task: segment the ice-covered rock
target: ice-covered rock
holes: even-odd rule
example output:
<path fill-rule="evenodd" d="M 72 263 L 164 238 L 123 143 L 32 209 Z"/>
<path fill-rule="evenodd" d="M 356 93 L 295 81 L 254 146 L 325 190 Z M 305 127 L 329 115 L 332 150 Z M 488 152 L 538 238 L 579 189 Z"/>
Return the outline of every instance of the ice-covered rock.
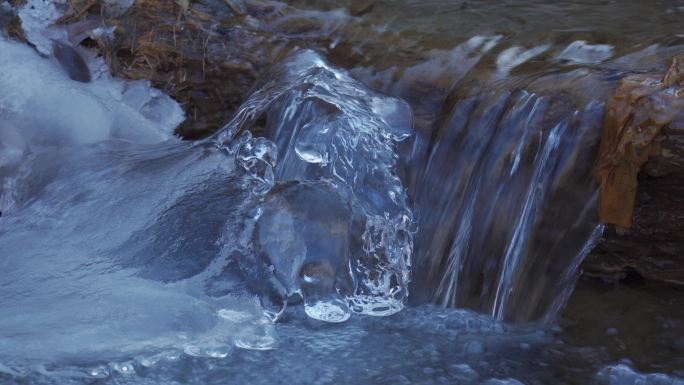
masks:
<path fill-rule="evenodd" d="M 3 114 L 3 124 L 13 125 L 34 145 L 60 145 L 93 143 L 114 138 L 150 143 L 163 141 L 173 138 L 173 130 L 184 118 L 184 114 L 177 102 L 150 86 L 149 82 L 125 82 L 104 74 L 87 84 L 72 81 L 56 64 L 54 59 L 44 58 L 25 45 L 0 39 L 0 86 L 5 91 L 0 97 L 0 109 Z"/>
<path fill-rule="evenodd" d="M 64 4 L 64 1 L 46 0 L 27 0 L 24 4 L 17 9 L 23 31 L 28 41 L 42 54 L 48 56 L 52 55 L 53 51 L 53 40 L 65 42 L 75 39 L 70 30 L 62 26 L 55 26 L 55 22 L 65 15 L 68 6 Z M 133 4 L 135 0 L 103 0 L 104 7 L 109 15 L 116 16 L 121 14 Z M 94 37 L 112 33 L 113 29 L 103 26 L 94 25 L 87 31 L 86 35 L 92 34 Z M 84 21 L 81 25 L 90 25 L 92 21 Z"/>
<path fill-rule="evenodd" d="M 4 91 L 0 97 L 0 134 L 0 149 L 0 210 L 6 210 L 12 203 L 15 190 L 11 186 L 14 182 L 11 176 L 15 174 L 22 160 L 31 153 L 51 151 L 117 139 L 141 143 L 157 143 L 170 140 L 177 141 L 172 131 L 184 120 L 184 113 L 179 104 L 145 81 L 125 82 L 109 76 L 105 69 L 90 83 L 75 82 L 68 77 L 53 58 L 42 57 L 28 46 L 0 39 L 0 86 Z"/>
<path fill-rule="evenodd" d="M 0 277 L 0 307 L 6 315 L 0 321 L 0 362 L 10 367 L 75 358 L 89 363 L 91 356 L 110 361 L 109 372 L 130 373 L 137 367 L 128 361 L 141 354 L 147 364 L 172 350 L 195 356 L 224 357 L 232 347 L 267 350 L 275 343 L 271 320 L 281 314 L 291 295 L 303 297 L 305 314 L 322 321 L 344 321 L 354 312 L 385 316 L 402 309 L 407 295 L 412 247 L 412 216 L 402 184 L 394 172 L 394 144 L 411 134 L 410 110 L 402 101 L 375 94 L 310 51 L 299 52 L 275 69 L 220 133 L 199 143 L 174 140 L 170 132 L 177 105 L 145 83 L 124 83 L 104 76 L 89 83 L 73 82 L 52 61 L 21 45 L 0 40 L 0 76 L 0 87 L 11 91 L 0 98 L 2 156 L 0 160 L 4 212 L 0 218 L 0 248 L 4 272 Z M 266 115 L 266 131 L 274 141 L 252 136 L 250 130 L 261 114 Z M 309 151 L 320 155 L 317 162 Z"/>
<path fill-rule="evenodd" d="M 569 44 L 563 51 L 556 55 L 556 59 L 559 60 L 567 61 L 574 64 L 593 64 L 602 62 L 612 57 L 613 53 L 613 48 L 611 45 L 603 44 L 590 44 L 582 39 Z"/>
<path fill-rule="evenodd" d="M 411 134 L 411 109 L 405 102 L 378 94 L 370 90 L 341 70 L 331 67 L 312 51 L 297 52 L 281 65 L 277 66 L 218 136 L 219 143 L 229 142 L 236 132 L 248 128 L 260 116 L 266 116 L 266 136 L 277 145 L 279 159 L 274 171 L 276 181 L 304 180 L 325 182 L 350 200 L 352 221 L 348 255 L 350 269 L 354 272 L 355 284 L 351 294 L 345 294 L 352 311 L 377 315 L 387 315 L 400 311 L 408 295 L 412 246 L 413 216 L 408 204 L 406 192 L 394 169 L 397 158 L 394 146 Z M 334 297 L 331 305 L 324 308 L 338 313 L 342 308 Z M 340 207 L 338 202 L 327 207 Z"/>
<path fill-rule="evenodd" d="M 551 46 L 550 44 L 544 44 L 525 50 L 524 48 L 517 46 L 511 47 L 501 52 L 498 56 L 496 61 L 497 69 L 499 75 L 507 75 L 512 69 L 546 52 Z"/>

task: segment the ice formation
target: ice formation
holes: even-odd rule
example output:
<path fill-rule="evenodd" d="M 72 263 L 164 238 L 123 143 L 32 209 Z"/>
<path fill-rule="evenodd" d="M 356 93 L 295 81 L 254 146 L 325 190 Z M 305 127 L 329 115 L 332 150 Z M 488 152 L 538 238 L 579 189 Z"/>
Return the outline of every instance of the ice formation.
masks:
<path fill-rule="evenodd" d="M 156 143 L 174 139 L 173 130 L 184 118 L 184 114 L 178 103 L 144 81 L 124 83 L 101 72 L 90 84 L 71 81 L 66 73 L 55 63 L 55 59 L 41 57 L 28 46 L 0 39 L 0 88 L 4 90 L 0 98 L 0 114 L 2 121 L 0 129 L 0 210 L 7 211 L 14 203 L 15 189 L 10 186 L 17 181 L 12 176 L 17 173 L 26 159 L 45 150 L 54 151 L 115 139 L 133 141 L 137 143 Z"/>
<path fill-rule="evenodd" d="M 70 40 L 74 40 L 70 30 L 61 26 L 53 25 L 64 15 L 67 8 L 64 1 L 40 0 L 27 0 L 22 6 L 18 7 L 18 15 L 21 20 L 21 24 L 27 40 L 43 55 L 50 56 L 53 52 L 53 42 L 56 40 L 66 43 Z M 105 9 L 108 14 L 113 15 L 117 15 L 122 13 L 133 4 L 134 0 L 104 0 Z M 87 33 L 96 36 L 113 32 L 112 28 L 102 25 L 97 26 Z M 92 24 L 92 20 L 80 23 Z"/>
<path fill-rule="evenodd" d="M 313 51 L 301 51 L 276 68 L 216 137 L 219 147 L 229 146 L 236 133 L 252 126 L 263 115 L 266 119 L 265 131 L 278 150 L 278 165 L 271 171 L 258 162 L 252 165 L 258 178 L 279 181 L 266 200 L 256 239 L 257 254 L 275 273 L 284 258 L 292 258 L 291 271 L 276 273 L 275 309 L 282 309 L 281 301 L 296 292 L 303 296 L 307 313 L 315 318 L 337 321 L 346 319 L 350 310 L 364 314 L 389 315 L 401 309 L 408 293 L 412 239 L 412 216 L 402 184 L 393 169 L 396 161 L 395 143 L 409 137 L 411 130 L 411 110 L 404 102 L 371 92 L 344 72 L 330 67 Z M 337 210 L 310 226 L 299 219 L 319 215 L 324 210 Z M 334 275 L 326 278 L 307 276 L 308 271 Z M 325 243 L 334 238 L 333 246 Z M 309 202 L 318 206 L 305 207 Z M 322 195 L 320 200 L 310 199 Z M 324 294 L 321 286 L 327 287 Z"/>
<path fill-rule="evenodd" d="M 0 320 L 0 361 L 4 372 L 16 373 L 28 363 L 79 359 L 89 356 L 120 363 L 108 368 L 124 373 L 133 369 L 125 361 L 143 352 L 147 363 L 181 350 L 192 355 L 224 357 L 232 347 L 269 350 L 275 342 L 271 320 L 279 316 L 291 297 L 303 297 L 305 312 L 315 319 L 337 322 L 346 320 L 354 312 L 377 315 L 389 315 L 401 309 L 407 296 L 412 246 L 412 216 L 403 187 L 394 172 L 394 144 L 411 134 L 411 111 L 405 103 L 369 91 L 343 72 L 330 67 L 313 51 L 301 51 L 277 66 L 219 134 L 201 142 L 182 142 L 172 137 L 170 129 L 179 122 L 178 105 L 144 83 L 124 83 L 105 77 L 86 83 L 72 82 L 51 59 L 41 58 L 28 47 L 0 40 L 0 77 L 0 87 L 13 90 L 0 99 L 2 141 L 0 243 L 3 271 L 0 281 L 0 305 L 5 315 Z M 265 134 L 274 140 L 253 136 L 249 130 L 260 129 L 260 116 L 266 116 Z"/>
<path fill-rule="evenodd" d="M 567 61 L 573 64 L 593 64 L 602 62 L 609 59 L 613 56 L 613 52 L 614 48 L 610 45 L 604 44 L 590 44 L 582 39 L 569 44 L 563 51 L 556 55 L 556 59 L 559 60 Z"/>
<path fill-rule="evenodd" d="M 524 48 L 517 46 L 511 47 L 506 49 L 499 54 L 496 61 L 497 69 L 499 76 L 506 76 L 516 67 L 542 54 L 551 48 L 551 44 L 545 44 L 524 50 Z"/>

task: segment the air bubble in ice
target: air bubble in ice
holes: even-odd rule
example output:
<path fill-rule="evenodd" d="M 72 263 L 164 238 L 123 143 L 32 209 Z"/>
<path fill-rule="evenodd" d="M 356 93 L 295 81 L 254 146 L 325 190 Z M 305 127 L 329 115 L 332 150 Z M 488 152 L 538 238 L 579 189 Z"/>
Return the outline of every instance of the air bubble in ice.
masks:
<path fill-rule="evenodd" d="M 333 298 L 329 299 L 317 299 L 313 301 L 309 301 L 305 300 L 305 313 L 312 318 L 328 322 L 343 322 L 350 318 L 351 312 L 346 302 L 339 298 Z"/>

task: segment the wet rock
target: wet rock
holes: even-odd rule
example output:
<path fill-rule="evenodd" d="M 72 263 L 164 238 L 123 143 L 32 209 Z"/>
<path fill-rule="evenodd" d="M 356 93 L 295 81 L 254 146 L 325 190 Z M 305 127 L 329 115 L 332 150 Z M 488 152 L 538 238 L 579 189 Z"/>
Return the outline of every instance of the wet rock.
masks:
<path fill-rule="evenodd" d="M 616 118 L 621 118 L 623 124 L 618 142 L 618 131 L 604 131 L 599 172 L 602 196 L 600 212 L 604 220 L 619 226 L 607 228 L 601 241 L 583 263 L 585 274 L 609 281 L 618 281 L 636 277 L 684 285 L 684 238 L 684 167 L 684 98 L 682 56 L 674 59 L 665 77 L 661 80 L 651 76 L 634 75 L 623 81 L 612 101 L 612 115 L 607 114 L 604 129 L 618 130 Z M 610 140 L 610 146 L 605 143 L 606 138 Z"/>
<path fill-rule="evenodd" d="M 632 226 L 632 214 L 637 191 L 637 174 L 649 157 L 660 154 L 661 150 L 659 135 L 662 128 L 672 122 L 684 106 L 684 55 L 673 59 L 664 77 L 648 75 L 632 75 L 623 79 L 613 97 L 607 102 L 602 135 L 597 176 L 600 185 L 599 214 L 603 221 L 626 228 Z"/>
<path fill-rule="evenodd" d="M 91 81 L 91 75 L 88 67 L 83 58 L 74 47 L 59 41 L 53 39 L 53 53 L 55 57 L 66 71 L 71 79 L 73 80 L 87 83 Z"/>
<path fill-rule="evenodd" d="M 361 7 L 351 7 L 349 11 L 350 15 L 357 17 L 361 17 L 372 12 L 375 8 L 375 4 L 371 4 Z"/>
<path fill-rule="evenodd" d="M 583 267 L 585 274 L 609 281 L 616 281 L 633 278 L 635 274 L 646 279 L 684 285 L 684 241 L 681 236 L 684 232 L 684 168 L 669 173 L 665 176 L 655 177 L 648 172 L 653 169 L 675 168 L 678 161 L 668 161 L 664 156 L 658 156 L 647 162 L 638 178 L 638 189 L 632 221 L 632 226 L 628 229 L 619 229 L 607 227 L 601 241 L 584 262 Z M 663 152 L 681 150 L 684 146 L 677 144 L 677 138 L 682 139 L 684 131 L 677 132 L 669 129 L 663 138 Z M 684 157 L 679 157 L 680 162 Z"/>

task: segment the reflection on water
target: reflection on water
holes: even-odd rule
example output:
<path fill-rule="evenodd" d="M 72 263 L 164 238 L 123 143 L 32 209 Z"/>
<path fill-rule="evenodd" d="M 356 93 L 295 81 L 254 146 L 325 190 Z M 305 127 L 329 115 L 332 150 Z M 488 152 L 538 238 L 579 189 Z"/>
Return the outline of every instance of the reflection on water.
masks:
<path fill-rule="evenodd" d="M 636 280 L 613 287 L 587 279 L 581 281 L 562 314 L 559 323 L 563 330 L 563 339 L 567 345 L 580 350 L 594 348 L 597 361 L 615 361 L 622 358 L 626 364 L 644 372 L 666 372 L 675 371 L 680 378 L 684 375 L 684 308 L 684 291 L 679 287 Z"/>

